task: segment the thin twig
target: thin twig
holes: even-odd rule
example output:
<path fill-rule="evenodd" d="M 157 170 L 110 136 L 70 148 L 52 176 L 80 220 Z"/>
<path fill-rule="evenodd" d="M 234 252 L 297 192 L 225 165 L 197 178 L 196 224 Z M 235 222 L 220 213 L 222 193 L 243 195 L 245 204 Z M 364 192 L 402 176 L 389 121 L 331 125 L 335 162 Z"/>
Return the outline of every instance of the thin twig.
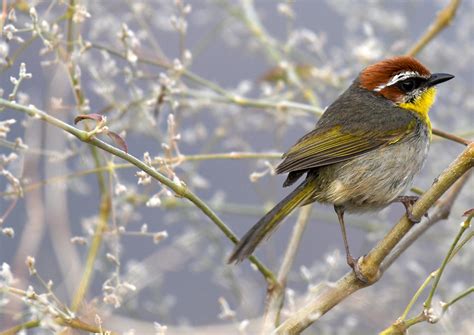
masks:
<path fill-rule="evenodd" d="M 92 279 L 95 261 L 99 253 L 101 245 L 103 233 L 105 232 L 111 211 L 111 199 L 107 196 L 103 196 L 100 208 L 99 218 L 95 232 L 88 253 L 81 280 L 72 301 L 71 308 L 74 311 L 79 310 L 80 305 L 86 295 Z"/>
<path fill-rule="evenodd" d="M 0 31 L 3 31 L 3 28 L 7 18 L 7 0 L 2 0 L 2 9 L 0 19 Z"/>
<path fill-rule="evenodd" d="M 472 141 L 468 140 L 456 135 L 437 129 L 432 129 L 432 131 L 433 135 L 434 135 L 447 139 L 467 146 Z"/>
<path fill-rule="evenodd" d="M 262 335 L 269 334 L 277 325 L 280 316 L 280 312 L 283 306 L 284 297 L 287 279 L 295 258 L 302 237 L 311 215 L 312 205 L 308 205 L 301 208 L 288 245 L 279 271 L 277 275 L 278 284 L 268 289 L 265 314 L 263 318 Z"/>
<path fill-rule="evenodd" d="M 74 50 L 74 45 L 72 42 L 74 39 L 74 22 L 73 20 L 76 2 L 75 0 L 70 0 L 69 3 L 69 7 L 67 13 L 68 20 L 67 21 L 67 51 L 68 55 L 71 55 Z"/>
<path fill-rule="evenodd" d="M 5 330 L 0 332 L 0 335 L 15 335 L 22 330 L 27 329 L 35 328 L 39 326 L 40 324 L 40 320 L 31 320 L 18 325 L 17 325 Z"/>
<path fill-rule="evenodd" d="M 300 110 L 318 115 L 322 115 L 323 111 L 320 107 L 313 105 L 284 100 L 282 101 L 272 101 L 264 99 L 253 99 L 237 95 L 224 89 L 218 85 L 198 75 L 187 69 L 183 69 L 182 73 L 183 77 L 194 83 L 211 90 L 218 95 L 214 96 L 198 96 L 191 92 L 187 92 L 179 93 L 180 96 L 196 97 L 224 103 L 233 104 L 241 107 L 250 108 L 273 109 L 278 111 L 283 110 L 292 110 L 290 109 Z M 139 56 L 136 61 L 139 63 L 146 64 L 168 69 L 172 69 L 172 65 L 164 61 L 144 58 Z M 107 46 L 95 43 L 91 44 L 91 48 L 99 50 L 103 50 L 112 55 L 126 60 L 126 55 Z"/>
<path fill-rule="evenodd" d="M 463 222 L 459 231 L 451 245 L 449 250 L 439 269 L 436 274 L 432 288 L 426 300 L 423 305 L 425 309 L 430 309 L 432 306 L 432 300 L 439 284 L 442 275 L 454 251 L 456 246 L 464 232 L 469 228 L 470 224 L 470 218 Z"/>
<path fill-rule="evenodd" d="M 89 324 L 76 317 L 69 317 L 69 314 L 59 310 L 55 309 L 56 312 L 53 318 L 54 322 L 60 325 L 75 329 L 86 331 L 94 333 L 105 333 L 97 327 Z M 37 294 L 32 294 L 20 289 L 13 287 L 8 286 L 1 289 L 4 291 L 21 298 L 36 301 L 41 304 L 45 307 L 46 306 L 43 301 L 39 298 Z M 0 333 L 0 335 L 6 335 L 15 334 L 22 329 L 26 329 L 38 327 L 42 324 L 40 320 L 32 320 L 22 324 L 6 330 Z M 112 335 L 117 335 L 117 333 L 113 332 L 107 332 Z"/>
<path fill-rule="evenodd" d="M 103 172 L 97 170 L 96 175 L 100 193 L 99 220 L 95 230 L 94 237 L 88 252 L 85 268 L 78 287 L 73 298 L 71 308 L 75 313 L 79 308 L 81 303 L 85 297 L 93 277 L 95 260 L 97 258 L 102 241 L 102 233 L 106 230 L 111 209 L 110 200 L 110 195 L 106 186 L 105 177 Z M 66 14 L 68 19 L 67 28 L 67 50 L 65 60 L 68 62 L 67 67 L 67 72 L 78 110 L 82 112 L 87 100 L 82 88 L 80 80 L 76 71 L 76 65 L 71 55 L 74 50 L 75 46 L 74 40 L 75 36 L 75 23 L 73 19 L 74 13 L 76 9 L 76 0 L 70 0 L 68 10 Z M 95 146 L 90 146 L 90 151 L 96 168 L 99 168 L 102 164 L 98 150 Z M 58 53 L 61 54 L 61 49 L 58 49 Z M 85 129 L 89 131 L 87 124 Z"/>
<path fill-rule="evenodd" d="M 464 298 L 470 294 L 474 293 L 474 286 L 472 286 L 457 295 L 448 302 L 446 303 L 442 306 L 443 312 L 443 313 L 450 307 L 455 303 L 460 300 Z"/>

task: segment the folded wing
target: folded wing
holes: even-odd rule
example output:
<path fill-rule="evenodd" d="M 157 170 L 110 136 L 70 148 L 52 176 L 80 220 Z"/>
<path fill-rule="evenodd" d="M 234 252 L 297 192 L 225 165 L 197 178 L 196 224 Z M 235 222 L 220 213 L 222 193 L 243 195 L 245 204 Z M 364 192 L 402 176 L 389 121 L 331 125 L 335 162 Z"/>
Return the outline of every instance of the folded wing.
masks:
<path fill-rule="evenodd" d="M 283 173 L 306 170 L 340 162 L 353 158 L 380 147 L 395 143 L 404 137 L 410 131 L 409 127 L 402 127 L 398 129 L 392 129 L 383 133 L 378 133 L 371 128 L 371 131 L 345 132 L 339 125 L 328 130 L 319 129 L 314 130 L 302 138 L 283 156 L 284 160 L 277 166 L 276 173 Z"/>

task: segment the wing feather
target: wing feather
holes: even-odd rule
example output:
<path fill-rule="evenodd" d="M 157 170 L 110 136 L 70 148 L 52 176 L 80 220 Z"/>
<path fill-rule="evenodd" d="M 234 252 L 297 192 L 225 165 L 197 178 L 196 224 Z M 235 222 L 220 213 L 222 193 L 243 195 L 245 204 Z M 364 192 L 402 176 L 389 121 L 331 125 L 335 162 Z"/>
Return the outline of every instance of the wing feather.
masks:
<path fill-rule="evenodd" d="M 324 131 L 317 129 L 305 136 L 292 147 L 283 157 L 284 159 L 276 169 L 276 173 L 284 173 L 294 171 L 305 170 L 336 163 L 344 161 L 363 154 L 382 146 L 388 145 L 397 141 L 404 137 L 407 133 L 407 128 L 405 127 L 393 130 L 393 129 L 386 133 L 378 135 L 373 132 L 365 132 L 349 133 L 341 131 L 340 127 L 336 127 L 332 129 Z"/>

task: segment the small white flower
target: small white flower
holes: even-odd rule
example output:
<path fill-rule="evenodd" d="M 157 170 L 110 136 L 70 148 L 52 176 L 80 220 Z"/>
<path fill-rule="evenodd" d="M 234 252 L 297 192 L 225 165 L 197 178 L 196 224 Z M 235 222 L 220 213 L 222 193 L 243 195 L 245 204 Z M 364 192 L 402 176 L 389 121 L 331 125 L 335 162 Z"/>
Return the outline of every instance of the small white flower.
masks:
<path fill-rule="evenodd" d="M 221 311 L 219 315 L 218 314 L 219 319 L 226 320 L 231 320 L 235 318 L 236 312 L 231 309 L 227 301 L 222 297 L 221 296 L 218 300 L 219 303 L 221 307 Z"/>
<path fill-rule="evenodd" d="M 14 229 L 10 227 L 6 227 L 2 229 L 2 233 L 6 236 L 12 238 L 14 237 L 15 233 Z"/>
<path fill-rule="evenodd" d="M 154 322 L 155 334 L 156 335 L 165 335 L 168 328 L 166 325 L 161 325 L 160 323 L 156 322 Z"/>
<path fill-rule="evenodd" d="M 89 18 L 92 16 L 91 15 L 87 10 L 85 6 L 80 5 L 76 5 L 74 9 L 74 12 L 72 20 L 76 23 L 81 23 L 85 21 L 85 19 Z"/>
<path fill-rule="evenodd" d="M 126 186 L 120 183 L 117 183 L 115 186 L 115 187 L 114 191 L 115 195 L 119 195 L 125 192 L 126 192 L 127 188 Z"/>
<path fill-rule="evenodd" d="M 149 207 L 159 207 L 161 204 L 162 203 L 160 197 L 159 198 L 159 193 L 158 193 L 154 195 L 146 202 L 146 206 Z"/>
<path fill-rule="evenodd" d="M 11 272 L 9 264 L 4 262 L 1 266 L 0 269 L 0 283 L 5 283 L 3 284 L 9 285 L 13 283 L 14 282 L 14 278 L 12 272 Z"/>
<path fill-rule="evenodd" d="M 136 291 L 137 287 L 136 289 L 136 286 L 128 282 L 123 282 L 122 284 L 127 290 L 132 291 Z"/>
<path fill-rule="evenodd" d="M 289 18 L 294 18 L 295 16 L 295 14 L 293 10 L 288 4 L 284 3 L 279 3 L 277 7 L 279 13 L 280 13 L 283 15 L 288 17 Z"/>
<path fill-rule="evenodd" d="M 87 243 L 87 239 L 83 237 L 79 236 L 75 236 L 70 239 L 70 241 L 71 243 L 79 245 L 86 245 Z"/>
<path fill-rule="evenodd" d="M 156 245 L 157 244 L 164 239 L 168 237 L 168 235 L 167 231 L 160 231 L 162 232 L 158 232 L 153 235 L 153 241 Z"/>
<path fill-rule="evenodd" d="M 243 320 L 239 323 L 238 328 L 239 332 L 244 333 L 245 333 L 245 331 L 249 324 L 250 323 L 249 320 L 245 319 L 246 320 Z"/>
<path fill-rule="evenodd" d="M 37 22 L 38 18 L 37 12 L 35 8 L 34 7 L 30 7 L 29 14 L 33 22 Z"/>
<path fill-rule="evenodd" d="M 115 257 L 116 256 L 110 253 L 107 253 L 106 256 L 107 259 L 112 262 L 116 264 L 116 265 L 120 264 L 119 260 Z"/>
<path fill-rule="evenodd" d="M 182 72 L 184 68 L 183 65 L 179 59 L 175 58 L 173 61 L 173 70 L 177 72 L 178 73 Z M 172 115 L 171 113 L 170 115 Z"/>
<path fill-rule="evenodd" d="M 146 185 L 150 184 L 152 180 L 151 177 L 146 172 L 142 171 L 138 171 L 136 174 L 138 178 L 138 184 L 141 185 Z"/>
<path fill-rule="evenodd" d="M 35 262 L 35 258 L 31 256 L 27 256 L 25 263 L 27 265 L 30 275 L 32 275 L 36 273 Z"/>
<path fill-rule="evenodd" d="M 105 295 L 103 299 L 103 302 L 107 304 L 112 305 L 116 308 L 119 308 L 121 305 L 121 301 L 119 297 L 117 295 L 113 294 L 107 294 L 109 295 Z"/>

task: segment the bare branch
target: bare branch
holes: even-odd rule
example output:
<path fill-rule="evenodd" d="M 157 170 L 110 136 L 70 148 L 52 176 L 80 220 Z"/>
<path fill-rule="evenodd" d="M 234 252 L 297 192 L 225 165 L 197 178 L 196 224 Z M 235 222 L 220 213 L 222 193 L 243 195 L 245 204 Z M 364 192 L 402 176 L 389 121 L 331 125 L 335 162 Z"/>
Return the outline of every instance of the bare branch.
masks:
<path fill-rule="evenodd" d="M 297 221 L 294 227 L 290 241 L 288 245 L 279 271 L 277 277 L 277 285 L 268 288 L 266 307 L 266 309 L 263 320 L 262 334 L 268 334 L 274 329 L 278 321 L 283 303 L 287 279 L 296 255 L 302 236 L 309 221 L 312 207 L 310 204 L 301 208 Z"/>

